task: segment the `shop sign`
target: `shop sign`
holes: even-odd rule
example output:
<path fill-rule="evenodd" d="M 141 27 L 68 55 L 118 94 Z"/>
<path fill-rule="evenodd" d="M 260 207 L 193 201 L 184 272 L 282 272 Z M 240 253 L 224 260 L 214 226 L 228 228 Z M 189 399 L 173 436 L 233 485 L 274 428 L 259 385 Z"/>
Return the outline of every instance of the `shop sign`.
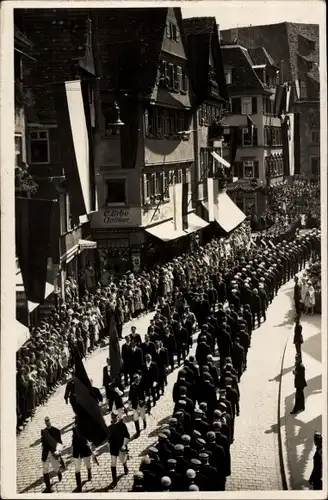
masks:
<path fill-rule="evenodd" d="M 131 227 L 137 227 L 141 225 L 141 208 L 136 207 L 130 208 L 122 208 L 110 207 L 112 208 L 99 209 L 96 213 L 92 214 L 91 224 L 91 228 L 105 228 L 126 226 Z"/>

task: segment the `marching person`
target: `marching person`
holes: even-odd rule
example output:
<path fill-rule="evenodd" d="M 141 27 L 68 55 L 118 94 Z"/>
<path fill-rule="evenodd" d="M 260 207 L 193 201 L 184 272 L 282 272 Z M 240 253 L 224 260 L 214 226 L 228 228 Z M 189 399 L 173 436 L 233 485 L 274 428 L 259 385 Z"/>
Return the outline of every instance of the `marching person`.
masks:
<path fill-rule="evenodd" d="M 320 432 L 315 432 L 314 437 L 314 443 L 316 447 L 315 453 L 313 457 L 313 469 L 310 477 L 309 482 L 312 486 L 312 490 L 322 490 L 322 436 Z"/>
<path fill-rule="evenodd" d="M 76 400 L 75 387 L 75 383 L 73 375 L 72 375 L 71 379 L 67 383 L 64 395 L 65 403 L 68 404 L 68 400 L 70 403 L 74 413 L 76 413 Z"/>
<path fill-rule="evenodd" d="M 154 362 L 156 363 L 158 370 L 157 398 L 159 398 L 159 390 L 163 396 L 164 393 L 164 385 L 167 385 L 167 375 L 169 362 L 167 349 L 163 347 L 162 341 L 155 341 L 155 349 Z"/>
<path fill-rule="evenodd" d="M 139 416 L 143 421 L 144 430 L 147 426 L 146 418 L 145 397 L 145 393 L 144 388 L 139 375 L 135 374 L 133 378 L 133 381 L 130 388 L 128 400 L 133 410 L 133 418 L 136 430 L 137 438 L 140 434 Z"/>
<path fill-rule="evenodd" d="M 146 396 L 150 399 L 152 395 L 154 407 L 158 398 L 157 395 L 157 387 L 159 376 L 157 364 L 153 361 L 150 354 L 146 354 L 145 359 L 145 364 L 143 368 L 143 385 L 145 389 Z"/>
<path fill-rule="evenodd" d="M 92 481 L 91 462 L 91 458 L 92 452 L 87 440 L 83 435 L 79 427 L 78 423 L 78 417 L 75 417 L 75 424 L 73 428 L 72 439 L 72 454 L 74 459 L 75 465 L 75 474 L 77 487 L 76 492 L 82 492 L 81 473 L 81 462 L 83 458 L 88 474 L 88 481 Z"/>
<path fill-rule="evenodd" d="M 108 401 L 108 389 L 112 381 L 111 379 L 110 368 L 110 358 L 107 358 L 106 361 L 106 366 L 103 367 L 103 386 L 105 389 L 106 398 Z"/>
<path fill-rule="evenodd" d="M 297 316 L 295 322 L 294 333 L 294 337 L 293 342 L 295 346 L 296 351 L 296 355 L 297 354 L 301 356 L 301 346 L 303 342 L 302 327 L 302 326 L 300 322 L 300 318 L 301 317 Z"/>
<path fill-rule="evenodd" d="M 45 492 L 52 492 L 50 480 L 49 467 L 50 461 L 54 471 L 57 473 L 59 481 L 63 480 L 62 479 L 62 474 L 60 468 L 64 466 L 63 460 L 60 454 L 62 442 L 60 430 L 52 425 L 49 417 L 46 417 L 45 420 L 46 427 L 41 430 L 42 455 L 41 457 L 43 465 L 43 476 L 46 487 Z"/>
<path fill-rule="evenodd" d="M 123 388 L 116 378 L 106 389 L 106 394 L 108 405 L 109 412 L 116 411 L 120 419 L 122 418 L 124 410 L 124 406 L 123 399 L 124 392 Z"/>
<path fill-rule="evenodd" d="M 117 457 L 120 460 L 124 468 L 125 475 L 129 473 L 127 465 L 128 455 L 128 449 L 127 447 L 130 437 L 126 424 L 124 423 L 122 419 L 119 419 L 117 413 L 112 412 L 111 417 L 111 424 L 108 428 L 109 434 L 108 440 L 111 458 L 111 467 L 112 477 L 113 481 L 111 487 L 114 488 L 117 484 Z"/>

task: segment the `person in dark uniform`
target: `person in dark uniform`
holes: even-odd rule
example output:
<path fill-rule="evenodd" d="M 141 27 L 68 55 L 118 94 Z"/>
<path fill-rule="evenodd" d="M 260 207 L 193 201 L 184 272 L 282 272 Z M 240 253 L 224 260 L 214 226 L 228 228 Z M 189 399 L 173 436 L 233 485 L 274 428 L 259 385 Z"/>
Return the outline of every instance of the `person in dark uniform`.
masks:
<path fill-rule="evenodd" d="M 207 444 L 207 449 L 209 453 L 210 451 L 210 456 L 209 461 L 211 466 L 215 467 L 217 471 L 218 481 L 218 491 L 225 491 L 226 475 L 226 469 L 225 456 L 224 451 L 222 447 L 216 443 L 216 434 L 211 431 L 206 434 Z"/>
<path fill-rule="evenodd" d="M 299 355 L 296 355 L 296 360 L 295 367 L 293 371 L 294 377 L 294 386 L 296 390 L 294 408 L 290 413 L 295 414 L 305 410 L 305 406 L 304 389 L 307 385 L 305 374 L 305 368 Z"/>
<path fill-rule="evenodd" d="M 132 341 L 131 344 L 131 348 L 130 369 L 130 378 L 132 379 L 134 375 L 138 372 L 142 372 L 143 370 L 143 361 L 144 359 L 142 349 L 134 342 L 136 341 Z"/>
<path fill-rule="evenodd" d="M 245 362 L 244 348 L 240 345 L 239 341 L 239 337 L 238 336 L 233 344 L 231 351 L 231 357 L 233 366 L 235 369 L 238 375 L 238 383 L 244 370 Z"/>
<path fill-rule="evenodd" d="M 251 303 L 252 323 L 253 330 L 255 327 L 255 316 L 257 319 L 257 326 L 259 327 L 261 323 L 261 302 L 259 294 L 257 288 L 254 288 L 252 294 Z"/>
<path fill-rule="evenodd" d="M 181 359 L 185 360 L 186 358 L 187 351 L 188 337 L 188 333 L 185 327 L 183 327 L 179 321 L 174 321 L 173 324 L 173 330 L 175 338 L 176 343 L 177 355 L 177 359 L 178 365 L 179 367 L 181 363 Z"/>
<path fill-rule="evenodd" d="M 123 339 L 125 340 L 125 344 L 123 344 L 122 349 L 122 360 L 123 362 L 122 371 L 124 378 L 124 382 L 125 386 L 129 386 L 129 377 L 130 379 L 130 384 L 132 383 L 132 379 L 133 375 L 132 371 L 133 365 L 131 364 L 132 356 L 132 348 L 130 340 L 130 336 L 127 336 Z"/>
<path fill-rule="evenodd" d="M 111 418 L 111 425 L 108 427 L 109 435 L 108 439 L 111 458 L 112 486 L 116 486 L 117 482 L 117 459 L 118 456 L 124 468 L 124 472 L 127 476 L 128 472 L 127 462 L 128 456 L 128 452 L 127 445 L 129 441 L 130 437 L 126 424 L 124 423 L 122 419 L 118 419 L 118 415 L 116 413 L 112 413 Z"/>
<path fill-rule="evenodd" d="M 316 450 L 313 457 L 313 469 L 310 477 L 309 482 L 314 490 L 322 490 L 322 436 L 320 432 L 315 432 L 314 437 L 314 443 L 316 447 Z"/>
<path fill-rule="evenodd" d="M 266 321 L 266 317 L 267 301 L 267 296 L 264 285 L 262 282 L 259 285 L 259 290 L 258 288 L 260 298 L 261 310 L 261 317 L 263 317 L 263 320 Z"/>
<path fill-rule="evenodd" d="M 184 458 L 189 464 L 190 469 L 191 467 L 191 459 L 197 457 L 197 453 L 195 449 L 191 447 L 191 438 L 189 435 L 185 434 L 183 435 L 182 436 L 182 443 L 184 447 Z"/>
<path fill-rule="evenodd" d="M 177 462 L 175 458 L 169 458 L 167 462 L 166 470 L 166 474 L 171 480 L 171 486 L 170 491 L 183 491 L 183 479 L 181 475 L 176 471 Z"/>
<path fill-rule="evenodd" d="M 145 359 L 145 363 L 142 370 L 143 375 L 142 376 L 142 381 L 145 391 L 146 396 L 150 399 L 151 395 L 153 399 L 153 405 L 156 406 L 157 396 L 157 388 L 159 375 L 158 370 L 157 364 L 152 360 L 151 354 L 146 354 Z"/>
<path fill-rule="evenodd" d="M 174 448 L 174 457 L 176 460 L 176 471 L 183 477 L 185 477 L 186 472 L 189 467 L 189 463 L 184 457 L 184 445 L 180 443 L 181 444 L 176 444 Z"/>
<path fill-rule="evenodd" d="M 65 403 L 68 404 L 68 400 L 70 403 L 74 413 L 76 413 L 76 401 L 75 386 L 75 382 L 73 376 L 67 383 L 64 395 Z"/>
<path fill-rule="evenodd" d="M 296 351 L 296 355 L 297 354 L 301 356 L 302 354 L 301 350 L 301 346 L 303 342 L 302 327 L 299 316 L 297 316 L 295 322 L 294 333 L 294 337 L 293 342 L 295 346 Z"/>
<path fill-rule="evenodd" d="M 147 426 L 146 418 L 145 395 L 145 391 L 139 375 L 135 374 L 133 378 L 133 382 L 130 388 L 128 400 L 133 410 L 133 418 L 136 430 L 137 438 L 140 434 L 139 416 L 143 420 L 144 430 Z"/>
<path fill-rule="evenodd" d="M 205 489 L 204 491 L 217 491 L 219 485 L 218 474 L 217 469 L 209 464 L 209 454 L 205 452 L 199 453 L 199 460 L 201 461 L 201 465 L 199 470 L 202 475 L 206 478 Z"/>
<path fill-rule="evenodd" d="M 167 349 L 163 347 L 161 341 L 155 341 L 154 362 L 157 364 L 158 372 L 157 397 L 159 398 L 159 391 L 163 396 L 164 392 L 164 386 L 167 385 L 167 375 L 169 362 L 168 353 Z"/>
<path fill-rule="evenodd" d="M 149 453 L 150 463 L 147 468 L 150 474 L 154 475 L 155 476 L 155 480 L 152 484 L 153 490 L 151 491 L 159 491 L 159 487 L 158 478 L 160 478 L 164 476 L 164 468 L 161 463 L 159 455 L 159 451 L 157 447 L 154 446 L 148 449 Z M 152 476 L 150 479 L 153 480 Z"/>
<path fill-rule="evenodd" d="M 213 429 L 215 433 L 216 437 L 216 443 L 223 448 L 225 459 L 225 476 L 227 477 L 231 475 L 231 460 L 229 440 L 227 436 L 227 435 L 222 432 L 223 426 L 222 420 L 218 420 L 213 422 Z"/>
<path fill-rule="evenodd" d="M 152 342 L 147 334 L 146 333 L 145 338 L 143 343 L 141 343 L 141 348 L 143 352 L 143 355 L 145 358 L 146 354 L 150 354 L 153 358 L 155 354 L 155 346 L 154 342 Z"/>
<path fill-rule="evenodd" d="M 172 372 L 174 368 L 174 355 L 176 351 L 176 343 L 175 338 L 171 331 L 169 326 L 165 326 L 167 327 L 164 327 L 163 346 L 167 349 L 169 361 L 169 364 L 171 368 Z"/>
<path fill-rule="evenodd" d="M 197 345 L 195 357 L 196 357 L 197 362 L 200 366 L 206 364 L 207 358 L 208 355 L 211 354 L 211 348 L 206 342 L 204 337 L 200 336 L 198 345 Z"/>
<path fill-rule="evenodd" d="M 115 380 L 107 386 L 106 391 L 106 397 L 107 399 L 109 412 L 114 411 L 118 413 L 119 418 L 122 418 L 124 410 L 123 398 L 124 392 L 123 388 L 119 382 Z"/>
<path fill-rule="evenodd" d="M 200 460 L 197 458 L 192 458 L 191 461 L 191 467 L 195 472 L 196 474 L 194 480 L 195 483 L 198 487 L 200 491 L 206 491 L 206 482 L 207 480 L 205 476 L 201 473 L 200 468 L 202 464 Z"/>
<path fill-rule="evenodd" d="M 46 427 L 41 430 L 41 437 L 42 453 L 41 458 L 43 465 L 43 476 L 46 487 L 45 492 L 51 492 L 51 485 L 50 481 L 49 466 L 51 462 L 53 470 L 57 473 L 59 481 L 63 480 L 62 479 L 62 474 L 60 469 L 62 464 L 62 459 L 60 459 L 60 453 L 62 446 L 62 442 L 60 430 L 52 425 L 49 417 L 46 417 L 45 420 Z"/>
<path fill-rule="evenodd" d="M 92 452 L 87 440 L 80 430 L 78 423 L 78 419 L 76 416 L 75 420 L 75 424 L 72 431 L 72 454 L 74 459 L 75 465 L 75 474 L 77 487 L 76 489 L 77 493 L 82 491 L 81 475 L 81 462 L 83 458 L 88 474 L 88 481 L 92 481 L 91 458 Z"/>

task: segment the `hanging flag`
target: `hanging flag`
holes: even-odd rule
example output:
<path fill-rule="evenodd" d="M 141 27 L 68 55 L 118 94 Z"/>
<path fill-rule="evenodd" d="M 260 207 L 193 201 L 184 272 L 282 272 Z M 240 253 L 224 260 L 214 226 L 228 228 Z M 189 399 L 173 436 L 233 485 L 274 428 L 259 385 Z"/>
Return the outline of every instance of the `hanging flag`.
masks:
<path fill-rule="evenodd" d="M 100 446 L 108 437 L 108 430 L 105 422 L 97 402 L 92 393 L 92 387 L 79 353 L 76 348 L 73 350 L 73 357 L 75 370 L 74 377 L 76 400 L 76 414 L 79 420 L 79 424 L 82 432 L 88 441 L 96 446 Z"/>
<path fill-rule="evenodd" d="M 16 250 L 22 275 L 25 293 L 27 300 L 39 304 L 44 303 L 47 277 L 47 265 L 48 259 L 51 255 L 51 234 L 53 213 L 56 199 L 54 200 L 26 198 L 27 199 L 16 199 Z"/>
<path fill-rule="evenodd" d="M 211 222 L 215 220 L 214 209 L 214 202 L 215 204 L 214 197 L 214 185 L 213 178 L 208 176 L 207 181 L 208 201 L 208 214 L 209 222 Z"/>
<path fill-rule="evenodd" d="M 175 217 L 175 221 L 176 229 L 177 231 L 181 231 L 183 230 L 182 209 L 182 198 L 183 190 L 182 183 L 179 183 L 175 185 L 175 211 L 174 209 Z"/>
<path fill-rule="evenodd" d="M 247 117 L 247 122 L 248 130 L 248 134 L 250 138 L 251 144 L 253 144 L 253 138 L 254 124 L 252 120 L 248 114 Z"/>
<path fill-rule="evenodd" d="M 189 187 L 189 183 L 185 182 L 182 186 L 182 220 L 183 230 L 189 229 L 188 228 L 188 199 Z"/>
<path fill-rule="evenodd" d="M 109 320 L 109 347 L 110 369 L 110 374 L 113 381 L 117 375 L 118 375 L 121 369 L 123 364 L 121 355 L 118 335 L 115 320 L 114 311 L 110 311 Z"/>
<path fill-rule="evenodd" d="M 177 226 L 176 221 L 177 217 L 176 216 L 176 185 L 174 184 L 170 184 L 169 187 L 169 193 L 170 201 L 172 205 L 173 219 L 174 229 L 177 230 Z"/>

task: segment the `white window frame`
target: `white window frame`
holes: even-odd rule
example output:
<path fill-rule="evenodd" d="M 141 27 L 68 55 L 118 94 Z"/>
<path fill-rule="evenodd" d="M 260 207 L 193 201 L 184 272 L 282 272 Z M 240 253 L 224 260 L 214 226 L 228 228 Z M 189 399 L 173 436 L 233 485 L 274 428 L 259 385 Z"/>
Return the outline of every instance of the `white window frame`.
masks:
<path fill-rule="evenodd" d="M 311 143 L 314 144 L 319 144 L 320 142 L 320 131 L 317 129 L 311 129 Z M 317 140 L 314 140 L 314 134 L 316 134 Z"/>
<path fill-rule="evenodd" d="M 105 177 L 106 195 L 105 200 L 106 206 L 111 207 L 115 207 L 115 206 L 119 207 L 128 205 L 127 194 L 127 179 L 124 177 Z M 107 201 L 108 197 L 108 182 L 112 182 L 110 181 L 123 181 L 124 183 L 125 201 L 123 202 L 109 202 Z"/>
<path fill-rule="evenodd" d="M 147 174 L 143 174 L 143 203 L 145 204 L 149 203 L 150 197 L 150 174 L 146 173 Z"/>
<path fill-rule="evenodd" d="M 253 179 L 254 177 L 254 160 L 243 160 L 243 178 L 249 179 Z M 252 167 L 252 174 L 251 176 L 245 175 L 245 168 L 249 168 Z"/>
<path fill-rule="evenodd" d="M 170 192 L 169 188 L 170 182 L 170 177 L 169 172 L 163 172 L 163 200 L 169 200 L 170 198 Z"/>
<path fill-rule="evenodd" d="M 177 184 L 179 184 L 183 182 L 183 171 L 182 169 L 178 169 L 177 172 L 176 180 Z"/>
<path fill-rule="evenodd" d="M 251 115 L 252 113 L 252 98 L 250 97 L 241 97 L 241 111 L 242 115 Z"/>
<path fill-rule="evenodd" d="M 28 143 L 29 163 L 32 165 L 46 165 L 51 163 L 50 158 L 50 146 L 49 135 L 49 131 L 50 130 L 42 128 L 44 129 L 32 129 L 29 131 L 28 138 Z M 47 143 L 47 161 L 43 162 L 36 162 L 32 161 L 31 148 L 33 140 L 32 136 L 34 134 L 38 135 L 37 136 L 34 140 L 39 142 L 42 141 L 46 141 Z M 46 137 L 44 138 L 39 136 L 40 133 L 45 133 Z"/>
<path fill-rule="evenodd" d="M 226 82 L 227 85 L 232 84 L 232 71 L 230 68 L 229 70 L 225 70 L 224 73 L 225 78 Z"/>
<path fill-rule="evenodd" d="M 19 167 L 22 165 L 23 159 L 23 135 L 20 133 L 16 133 L 14 134 L 15 140 L 15 167 Z M 17 153 L 16 142 L 16 138 L 20 140 L 20 150 L 18 155 Z M 17 156 L 20 156 L 20 161 L 18 165 L 16 160 Z"/>

